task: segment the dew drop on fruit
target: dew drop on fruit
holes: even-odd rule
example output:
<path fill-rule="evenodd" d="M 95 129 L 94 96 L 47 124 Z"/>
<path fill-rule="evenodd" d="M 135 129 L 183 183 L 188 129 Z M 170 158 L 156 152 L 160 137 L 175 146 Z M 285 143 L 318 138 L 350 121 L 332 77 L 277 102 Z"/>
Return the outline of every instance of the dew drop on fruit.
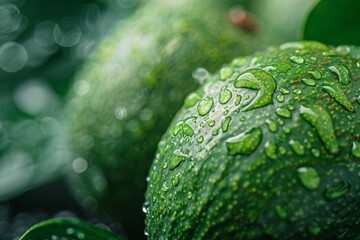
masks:
<path fill-rule="evenodd" d="M 317 149 L 311 149 L 311 151 L 314 157 L 319 157 L 320 155 L 320 151 Z"/>
<path fill-rule="evenodd" d="M 313 221 L 311 222 L 310 222 L 308 226 L 308 230 L 310 233 L 310 234 L 314 235 L 318 235 L 320 233 L 321 229 L 317 222 Z"/>
<path fill-rule="evenodd" d="M 304 155 L 305 153 L 305 149 L 304 147 L 299 141 L 291 139 L 289 142 L 290 148 L 298 155 Z"/>
<path fill-rule="evenodd" d="M 315 190 L 320 184 L 320 178 L 317 172 L 314 168 L 310 167 L 302 167 L 297 170 L 300 180 L 304 187 L 310 190 Z"/>
<path fill-rule="evenodd" d="M 336 47 L 336 52 L 341 55 L 346 55 L 350 53 L 350 47 L 347 45 L 338 45 L 340 46 Z"/>
<path fill-rule="evenodd" d="M 227 132 L 229 125 L 232 119 L 230 116 L 228 116 L 224 118 L 221 124 L 221 127 L 223 132 Z"/>
<path fill-rule="evenodd" d="M 349 111 L 353 112 L 354 110 L 354 108 L 352 104 L 347 97 L 343 91 L 340 87 L 340 86 L 335 83 L 324 82 L 324 85 L 322 86 L 322 90 L 327 93 L 328 93 L 331 98 L 332 98 L 337 102 L 344 108 Z"/>
<path fill-rule="evenodd" d="M 281 93 L 285 95 L 289 94 L 290 92 L 287 88 L 281 87 L 280 90 Z"/>
<path fill-rule="evenodd" d="M 232 93 L 231 91 L 227 89 L 224 89 L 220 92 L 219 97 L 219 101 L 221 104 L 225 104 L 230 101 L 230 100 L 232 97 Z"/>
<path fill-rule="evenodd" d="M 319 105 L 300 105 L 300 114 L 302 118 L 315 128 L 318 135 L 329 152 L 333 154 L 337 154 L 340 151 L 339 144 L 336 138 L 334 129 L 331 117 L 325 109 Z"/>
<path fill-rule="evenodd" d="M 313 86 L 312 87 L 316 85 L 316 84 L 315 80 L 309 78 L 305 78 L 303 80 L 302 78 L 302 82 L 306 85 L 309 86 Z"/>
<path fill-rule="evenodd" d="M 222 68 L 221 68 L 219 73 L 220 79 L 221 80 L 226 80 L 226 79 L 231 77 L 233 73 L 233 68 L 231 67 L 227 66 Z"/>
<path fill-rule="evenodd" d="M 213 98 L 209 97 L 207 97 L 203 99 L 199 102 L 197 109 L 198 113 L 200 116 L 204 116 L 208 114 L 210 111 L 214 103 L 214 102 Z"/>
<path fill-rule="evenodd" d="M 269 131 L 274 133 L 277 132 L 278 128 L 275 120 L 271 119 L 266 119 L 265 122 Z"/>
<path fill-rule="evenodd" d="M 302 90 L 300 89 L 294 89 L 293 92 L 294 94 L 298 95 L 302 94 Z"/>
<path fill-rule="evenodd" d="M 276 160 L 277 159 L 277 155 L 276 154 L 277 148 L 274 142 L 270 141 L 267 141 L 265 144 L 264 148 L 265 152 L 265 155 L 269 158 L 273 160 Z"/>
<path fill-rule="evenodd" d="M 285 98 L 283 95 L 284 94 L 279 93 L 276 97 L 277 101 L 280 103 L 284 102 Z"/>
<path fill-rule="evenodd" d="M 174 170 L 177 166 L 179 166 L 181 162 L 186 160 L 189 156 L 183 153 L 182 153 L 180 149 L 176 149 L 172 154 L 170 158 L 169 167 L 170 170 Z"/>
<path fill-rule="evenodd" d="M 337 198 L 339 198 L 345 195 L 350 189 L 350 184 L 346 181 L 342 181 L 338 183 L 337 183 L 334 185 L 326 188 L 324 192 L 324 195 L 325 199 L 330 200 L 328 201 L 333 200 Z"/>
<path fill-rule="evenodd" d="M 356 141 L 354 141 L 353 144 L 352 149 L 351 151 L 353 156 L 357 158 L 360 158 L 360 142 Z"/>
<path fill-rule="evenodd" d="M 312 75 L 315 80 L 320 80 L 322 77 L 321 73 L 317 70 L 315 70 L 307 72 Z"/>
<path fill-rule="evenodd" d="M 173 186 L 177 186 L 179 183 L 180 178 L 180 174 L 175 174 L 177 175 L 173 176 L 172 180 L 172 184 Z"/>
<path fill-rule="evenodd" d="M 243 88 L 247 89 L 256 90 L 257 94 L 255 98 L 248 104 L 244 107 L 243 111 L 246 111 L 265 106 L 272 103 L 272 99 L 276 88 L 276 83 L 275 79 L 264 70 L 260 69 L 252 68 L 254 69 L 249 69 L 240 75 L 234 82 L 234 88 Z"/>
<path fill-rule="evenodd" d="M 276 205 L 275 208 L 275 210 L 278 216 L 282 219 L 286 219 L 288 215 L 284 208 L 280 205 Z"/>
<path fill-rule="evenodd" d="M 186 97 L 185 102 L 185 108 L 189 108 L 192 107 L 201 99 L 201 95 L 197 92 L 193 92 L 191 93 Z"/>
<path fill-rule="evenodd" d="M 341 64 L 337 65 L 336 65 L 329 67 L 329 70 L 337 75 L 340 82 L 341 83 L 344 85 L 348 85 L 350 82 L 350 78 L 348 68 Z"/>
<path fill-rule="evenodd" d="M 228 152 L 229 155 L 246 154 L 250 154 L 254 151 L 255 151 L 259 144 L 261 140 L 262 136 L 262 130 L 259 128 L 254 128 L 249 131 L 230 138 L 226 140 L 226 145 Z"/>
<path fill-rule="evenodd" d="M 294 55 L 295 56 L 291 56 L 290 59 L 292 62 L 299 64 L 303 64 L 304 62 L 305 61 L 303 57 Z"/>
<path fill-rule="evenodd" d="M 275 109 L 275 112 L 278 116 L 286 118 L 291 118 L 291 113 L 287 108 L 279 107 Z"/>

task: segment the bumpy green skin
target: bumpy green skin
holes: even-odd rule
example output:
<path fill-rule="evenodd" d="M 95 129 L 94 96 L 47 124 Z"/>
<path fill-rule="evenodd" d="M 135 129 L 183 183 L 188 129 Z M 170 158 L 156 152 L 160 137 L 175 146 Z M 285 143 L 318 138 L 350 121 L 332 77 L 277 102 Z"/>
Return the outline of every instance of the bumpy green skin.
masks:
<path fill-rule="evenodd" d="M 352 239 L 360 235 L 360 154 L 359 150 L 360 132 L 360 73 L 359 48 L 342 46 L 335 49 L 316 42 L 286 43 L 279 48 L 272 48 L 249 57 L 236 59 L 206 81 L 200 89 L 187 98 L 184 106 L 174 119 L 159 145 L 156 157 L 150 169 L 148 188 L 146 194 L 146 223 L 149 239 Z M 330 86 L 337 89 L 336 94 L 328 90 Z M 342 71 L 339 75 L 334 70 L 334 66 Z M 230 100 L 224 93 L 232 93 Z"/>
<path fill-rule="evenodd" d="M 150 163 L 155 154 L 157 144 L 168 126 L 176 111 L 180 108 L 187 93 L 196 88 L 197 84 L 191 74 L 196 67 L 203 67 L 210 71 L 214 71 L 223 63 L 224 59 L 230 60 L 237 55 L 245 54 L 254 49 L 256 43 L 251 35 L 243 32 L 229 23 L 227 17 L 228 5 L 215 0 L 194 1 L 190 0 L 170 1 L 155 0 L 150 2 L 128 20 L 119 24 L 101 44 L 93 60 L 87 63 L 77 77 L 74 85 L 75 93 L 70 99 L 66 111 L 70 137 L 76 157 L 84 158 L 88 164 L 88 169 L 83 173 L 71 176 L 74 180 L 71 184 L 84 203 L 94 203 L 88 196 L 94 197 L 99 208 L 123 220 L 125 227 L 128 231 L 143 235 L 144 227 L 144 216 L 142 208 L 146 186 L 146 178 Z"/>

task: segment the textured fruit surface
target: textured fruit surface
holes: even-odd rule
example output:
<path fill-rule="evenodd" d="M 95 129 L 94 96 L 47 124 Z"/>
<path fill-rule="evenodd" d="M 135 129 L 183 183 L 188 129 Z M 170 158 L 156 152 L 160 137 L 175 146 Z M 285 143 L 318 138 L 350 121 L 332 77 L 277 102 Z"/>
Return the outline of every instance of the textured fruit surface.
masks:
<path fill-rule="evenodd" d="M 237 55 L 245 54 L 252 50 L 256 44 L 251 35 L 243 32 L 230 24 L 227 18 L 228 5 L 215 1 L 197 1 L 183 0 L 174 2 L 161 0 L 150 2 L 124 23 L 119 24 L 101 44 L 93 60 L 88 62 L 76 78 L 73 95 L 70 99 L 66 112 L 70 129 L 70 135 L 75 154 L 75 160 L 73 165 L 78 173 L 72 184 L 84 204 L 95 205 L 113 215 L 121 218 L 128 230 L 143 235 L 144 214 L 141 210 L 144 199 L 147 172 L 155 153 L 157 144 L 177 110 L 180 108 L 187 93 L 196 88 L 197 84 L 194 78 L 200 81 L 208 75 L 206 69 L 213 72 L 226 60 L 230 60 Z"/>
<path fill-rule="evenodd" d="M 318 42 L 290 42 L 277 47 L 273 47 L 249 57 L 236 59 L 206 80 L 202 87 L 189 95 L 158 146 L 158 152 L 150 169 L 145 205 L 147 233 L 150 239 L 353 239 L 360 235 L 360 147 L 360 74 L 359 49 L 349 46 L 329 47 Z"/>

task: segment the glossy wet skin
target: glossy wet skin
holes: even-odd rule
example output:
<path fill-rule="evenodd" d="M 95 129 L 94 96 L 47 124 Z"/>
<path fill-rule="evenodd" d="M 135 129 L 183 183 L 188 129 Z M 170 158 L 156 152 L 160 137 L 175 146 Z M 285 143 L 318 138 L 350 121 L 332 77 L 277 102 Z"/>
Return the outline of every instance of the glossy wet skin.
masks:
<path fill-rule="evenodd" d="M 325 239 L 341 237 L 350 238 L 357 236 L 360 223 L 359 185 L 360 97 L 360 63 L 355 57 L 359 49 L 346 46 L 331 48 L 316 42 L 287 43 L 277 48 L 270 48 L 251 57 L 235 59 L 231 64 L 226 65 L 216 74 L 207 79 L 201 88 L 189 95 L 187 100 L 158 146 L 158 153 L 151 167 L 145 205 L 147 230 L 150 239 L 264 239 L 285 239 L 308 238 Z"/>

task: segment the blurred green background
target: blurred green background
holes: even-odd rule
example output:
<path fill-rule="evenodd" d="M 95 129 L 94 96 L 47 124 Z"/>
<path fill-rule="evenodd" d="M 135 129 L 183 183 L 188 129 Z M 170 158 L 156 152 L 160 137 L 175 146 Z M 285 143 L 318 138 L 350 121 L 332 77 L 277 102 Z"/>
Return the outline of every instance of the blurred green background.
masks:
<path fill-rule="evenodd" d="M 94 49 L 99 41 L 109 30 L 112 24 L 123 19 L 134 11 L 139 4 L 138 0 L 118 0 L 114 1 L 98 0 L 68 0 L 56 1 L 34 0 L 0 0 L 0 239 L 17 239 L 32 225 L 47 218 L 59 216 L 75 216 L 87 219 L 94 224 L 107 221 L 114 232 L 121 232 L 121 228 L 106 218 L 84 213 L 68 191 L 65 184 L 61 178 L 68 155 L 60 140 L 51 136 L 56 136 L 61 138 L 62 128 L 59 118 L 59 112 L 64 102 L 68 89 L 72 87 L 72 78 L 83 62 L 92 57 Z"/>

